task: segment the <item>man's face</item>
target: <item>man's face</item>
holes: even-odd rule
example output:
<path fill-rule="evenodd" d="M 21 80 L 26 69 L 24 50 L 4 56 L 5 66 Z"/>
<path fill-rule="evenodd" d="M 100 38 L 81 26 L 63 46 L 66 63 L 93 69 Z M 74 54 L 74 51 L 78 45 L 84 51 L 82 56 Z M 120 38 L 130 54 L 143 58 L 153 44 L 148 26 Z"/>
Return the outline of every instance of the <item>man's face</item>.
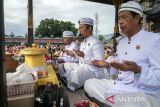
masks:
<path fill-rule="evenodd" d="M 64 37 L 63 40 L 65 45 L 69 45 L 72 41 L 72 37 Z"/>
<path fill-rule="evenodd" d="M 87 37 L 89 32 L 90 32 L 86 25 L 82 24 L 80 24 L 79 27 L 79 31 L 82 37 Z"/>
<path fill-rule="evenodd" d="M 131 33 L 135 31 L 133 30 L 137 28 L 135 27 L 140 27 L 138 26 L 139 24 L 139 19 L 137 17 L 133 17 L 131 13 L 129 12 L 131 11 L 124 11 L 120 12 L 118 16 L 119 20 L 119 25 L 121 32 L 127 35 L 131 34 Z"/>

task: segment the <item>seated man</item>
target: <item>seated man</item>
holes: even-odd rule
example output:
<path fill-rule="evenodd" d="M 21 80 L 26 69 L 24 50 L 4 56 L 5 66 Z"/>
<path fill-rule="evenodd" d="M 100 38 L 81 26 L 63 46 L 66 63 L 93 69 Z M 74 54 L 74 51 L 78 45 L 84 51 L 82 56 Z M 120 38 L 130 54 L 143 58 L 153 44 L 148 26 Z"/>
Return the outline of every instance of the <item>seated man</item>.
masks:
<path fill-rule="evenodd" d="M 78 58 L 77 60 L 74 56 L 74 54 L 73 50 L 76 49 L 74 50 L 79 50 L 79 46 L 77 45 L 73 39 L 74 35 L 73 32 L 69 31 L 64 31 L 63 34 L 63 38 L 65 46 L 66 45 L 64 50 L 63 51 L 62 49 L 63 53 L 60 57 L 59 55 L 59 58 L 57 62 L 59 63 L 70 62 L 78 62 Z"/>
<path fill-rule="evenodd" d="M 75 59 L 73 50 L 79 50 L 79 46 L 77 45 L 73 39 L 74 35 L 73 32 L 69 31 L 64 31 L 63 34 L 63 38 L 65 46 L 66 44 L 65 49 L 62 50 L 60 55 L 56 61 L 56 59 L 52 61 L 53 68 L 58 69 L 58 68 L 61 69 L 62 68 L 62 64 L 68 62 L 78 62 L 78 58 L 76 58 Z"/>
<path fill-rule="evenodd" d="M 76 91 L 74 90 L 83 86 L 85 81 L 88 79 L 93 78 L 102 78 L 104 77 L 104 73 L 102 70 L 102 68 L 97 67 L 90 63 L 93 59 L 97 60 L 101 60 L 104 59 L 104 46 L 102 42 L 101 42 L 93 36 L 92 32 L 93 30 L 93 20 L 90 18 L 81 18 L 79 22 L 79 30 L 82 37 L 84 37 L 84 39 L 80 44 L 80 51 L 78 50 L 74 50 L 75 54 L 74 55 L 75 57 L 79 57 L 79 63 L 64 63 L 64 69 L 60 70 L 61 74 L 67 74 L 66 77 L 66 78 L 68 82 L 68 88 L 72 91 Z"/>
<path fill-rule="evenodd" d="M 84 87 L 85 90 L 88 95 L 108 105 L 115 107 L 160 107 L 160 65 L 160 36 L 151 32 L 147 32 L 142 29 L 140 24 L 142 16 L 143 11 L 141 6 L 137 2 L 133 1 L 129 1 L 129 2 L 122 4 L 119 10 L 119 25 L 122 33 L 126 35 L 119 41 L 117 48 L 117 54 L 118 60 L 108 63 L 102 60 L 101 61 L 95 60 L 91 62 L 95 65 L 103 67 L 107 67 L 109 74 L 113 74 L 118 73 L 118 77 L 115 82 L 113 80 L 109 80 L 103 79 L 104 80 L 96 79 L 90 79 L 85 82 Z"/>

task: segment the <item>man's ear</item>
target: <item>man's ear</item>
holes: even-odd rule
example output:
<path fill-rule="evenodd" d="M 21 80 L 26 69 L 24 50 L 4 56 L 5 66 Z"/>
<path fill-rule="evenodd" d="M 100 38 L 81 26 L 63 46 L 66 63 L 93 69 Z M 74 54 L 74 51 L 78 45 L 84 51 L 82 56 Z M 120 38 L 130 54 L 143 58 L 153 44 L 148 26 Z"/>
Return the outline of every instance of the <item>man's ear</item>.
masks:
<path fill-rule="evenodd" d="M 135 16 L 137 23 L 140 23 L 142 19 L 140 15 L 137 15 Z"/>
<path fill-rule="evenodd" d="M 91 26 L 87 26 L 87 29 L 92 30 L 92 27 Z"/>

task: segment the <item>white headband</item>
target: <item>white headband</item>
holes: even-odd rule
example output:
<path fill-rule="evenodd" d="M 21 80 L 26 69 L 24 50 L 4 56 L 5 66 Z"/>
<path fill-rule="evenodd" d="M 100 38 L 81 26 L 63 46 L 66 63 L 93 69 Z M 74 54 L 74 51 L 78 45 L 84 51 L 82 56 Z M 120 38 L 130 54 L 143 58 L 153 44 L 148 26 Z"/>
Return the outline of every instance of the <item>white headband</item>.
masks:
<path fill-rule="evenodd" d="M 94 24 L 94 23 L 93 19 L 89 18 L 90 17 L 86 17 L 84 18 L 83 18 L 79 20 L 79 24 L 85 24 L 93 26 Z"/>
<path fill-rule="evenodd" d="M 118 13 L 122 12 L 123 11 L 127 11 L 125 10 L 129 11 L 132 11 L 138 14 L 142 17 L 143 15 L 143 10 L 139 3 L 134 1 L 129 1 L 120 5 L 122 6 L 120 7 Z"/>
<path fill-rule="evenodd" d="M 63 37 L 74 37 L 74 33 L 70 31 L 64 31 L 63 33 Z"/>

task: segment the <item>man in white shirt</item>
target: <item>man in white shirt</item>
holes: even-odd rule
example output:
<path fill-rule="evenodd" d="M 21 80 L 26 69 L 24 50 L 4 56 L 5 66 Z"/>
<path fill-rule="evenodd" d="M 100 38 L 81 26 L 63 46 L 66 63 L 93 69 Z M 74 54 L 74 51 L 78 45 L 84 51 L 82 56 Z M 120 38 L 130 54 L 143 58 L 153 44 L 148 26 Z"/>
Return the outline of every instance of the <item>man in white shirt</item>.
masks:
<path fill-rule="evenodd" d="M 92 31 L 93 33 L 93 20 L 90 18 L 81 18 L 79 22 L 79 31 L 82 37 L 84 37 L 84 40 L 81 42 L 80 47 L 80 51 L 78 50 L 74 50 L 75 53 L 74 54 L 75 57 L 79 57 L 79 62 L 78 64 L 74 63 L 64 63 L 64 68 L 66 72 L 70 72 L 66 78 L 68 82 L 68 87 L 71 91 L 75 91 L 75 89 L 76 89 L 83 86 L 85 81 L 88 79 L 93 78 L 102 78 L 104 77 L 104 73 L 102 70 L 102 68 L 97 67 L 92 64 L 91 63 L 92 60 L 103 60 L 104 58 L 104 46 L 102 42 L 101 42 L 93 36 Z M 60 72 L 63 73 L 63 71 Z"/>
<path fill-rule="evenodd" d="M 99 66 L 103 67 L 107 67 L 109 74 L 113 74 L 118 73 L 118 77 L 115 82 L 112 80 L 102 79 L 104 80 L 93 79 L 87 80 L 85 83 L 84 88 L 87 94 L 91 97 L 93 97 L 102 102 L 108 105 L 115 107 L 160 107 L 160 65 L 160 35 L 154 34 L 156 33 L 147 32 L 142 29 L 140 24 L 143 13 L 142 7 L 138 3 L 134 1 L 130 1 L 122 4 L 118 12 L 119 14 L 119 25 L 121 32 L 126 35 L 119 41 L 117 48 L 117 53 L 116 51 L 118 61 L 114 61 L 110 63 L 101 60 L 101 61 L 96 60 L 92 61 L 93 64 Z"/>
<path fill-rule="evenodd" d="M 72 51 L 75 50 L 79 50 L 79 47 L 73 39 L 74 35 L 73 32 L 69 31 L 64 31 L 63 34 L 63 38 L 65 46 L 66 45 L 64 50 L 62 50 L 63 52 L 60 56 L 58 62 L 57 60 L 58 63 L 73 62 L 79 62 L 77 61 L 79 60 L 74 57 L 73 56 Z"/>

